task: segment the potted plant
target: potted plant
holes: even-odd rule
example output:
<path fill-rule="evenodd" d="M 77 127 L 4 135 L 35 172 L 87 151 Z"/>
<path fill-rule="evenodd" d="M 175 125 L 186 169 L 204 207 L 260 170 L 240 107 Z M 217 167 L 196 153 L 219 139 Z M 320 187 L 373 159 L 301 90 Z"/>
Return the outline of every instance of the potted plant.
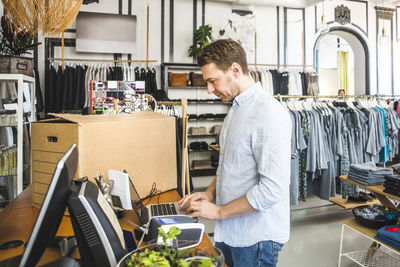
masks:
<path fill-rule="evenodd" d="M 160 227 L 158 236 L 162 238 L 162 244 L 153 244 L 141 249 L 139 249 L 125 256 L 117 266 L 127 266 L 131 267 L 142 266 L 154 266 L 165 267 L 169 266 L 174 267 L 206 267 L 223 266 L 224 261 L 222 252 L 215 248 L 217 254 L 210 255 L 205 251 L 200 249 L 194 248 L 179 250 L 176 245 L 176 236 L 180 234 L 181 230 L 175 227 L 171 227 L 168 232 L 163 231 Z"/>
<path fill-rule="evenodd" d="M 195 31 L 194 36 L 194 44 L 191 45 L 188 50 L 189 56 L 197 58 L 197 56 L 202 49 L 213 41 L 212 34 L 212 29 L 211 25 L 204 25 L 202 26 L 201 26 Z"/>
<path fill-rule="evenodd" d="M 2 15 L 1 21 L 1 25 L 0 32 L 1 36 L 0 45 L 0 73 L 12 73 L 23 74 L 33 76 L 33 62 L 32 58 L 22 57 L 22 55 L 27 54 L 32 54 L 28 51 L 41 43 L 34 43 L 34 37 L 28 33 L 23 31 L 17 32 L 14 29 L 16 28 Z"/>

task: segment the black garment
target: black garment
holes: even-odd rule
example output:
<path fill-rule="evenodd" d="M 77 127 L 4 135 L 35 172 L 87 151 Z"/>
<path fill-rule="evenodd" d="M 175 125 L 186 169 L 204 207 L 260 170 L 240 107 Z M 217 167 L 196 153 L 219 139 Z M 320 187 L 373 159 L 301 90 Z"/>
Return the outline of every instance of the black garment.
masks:
<path fill-rule="evenodd" d="M 55 66 L 51 66 L 48 71 L 46 75 L 45 97 L 45 112 L 46 114 L 50 112 L 55 112 L 57 92 L 57 73 L 54 67 Z"/>
<path fill-rule="evenodd" d="M 60 66 L 57 71 L 56 89 L 55 98 L 55 104 L 53 108 L 54 111 L 58 113 L 61 111 L 63 103 L 64 91 L 64 81 L 63 74 Z"/>
<path fill-rule="evenodd" d="M 273 91 L 274 95 L 278 94 L 282 94 L 280 92 L 280 75 L 278 71 L 276 70 L 268 70 L 271 72 L 273 80 Z"/>
<path fill-rule="evenodd" d="M 302 85 L 302 93 L 303 95 L 307 95 L 307 89 L 308 87 L 306 75 L 304 72 L 300 72 Z"/>
<path fill-rule="evenodd" d="M 43 98 L 41 89 L 39 72 L 37 68 L 34 68 L 35 76 L 35 87 L 36 105 L 36 110 L 37 112 L 41 112 L 43 110 L 44 106 L 43 102 Z"/>
<path fill-rule="evenodd" d="M 288 72 L 283 72 L 281 73 L 280 74 L 280 90 L 279 90 L 281 95 L 288 95 L 288 90 L 289 76 Z"/>

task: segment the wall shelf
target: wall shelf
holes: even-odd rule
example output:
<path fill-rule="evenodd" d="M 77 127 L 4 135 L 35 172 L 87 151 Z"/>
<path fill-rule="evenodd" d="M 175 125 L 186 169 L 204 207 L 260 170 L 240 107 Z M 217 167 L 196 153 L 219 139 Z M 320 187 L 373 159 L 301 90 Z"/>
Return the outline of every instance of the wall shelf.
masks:
<path fill-rule="evenodd" d="M 211 176 L 216 174 L 217 168 L 211 168 L 207 169 L 194 169 L 190 170 L 190 175 L 193 176 Z"/>

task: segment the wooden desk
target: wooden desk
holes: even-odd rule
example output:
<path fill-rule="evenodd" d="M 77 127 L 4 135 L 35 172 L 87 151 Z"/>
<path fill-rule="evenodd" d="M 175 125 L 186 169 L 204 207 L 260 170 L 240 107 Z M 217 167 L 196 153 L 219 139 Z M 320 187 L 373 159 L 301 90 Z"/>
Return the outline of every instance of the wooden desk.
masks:
<path fill-rule="evenodd" d="M 31 186 L 26 189 L 0 213 L 0 244 L 9 241 L 18 239 L 26 242 L 29 238 L 31 232 L 37 217 L 39 209 L 32 206 L 32 189 Z M 139 224 L 139 221 L 136 215 L 133 211 L 125 211 L 125 216 L 120 221 L 121 227 L 125 230 L 133 231 L 133 224 L 131 223 Z M 72 225 L 69 217 L 64 216 L 57 232 L 57 236 L 70 236 L 74 235 Z M 58 248 L 47 248 L 44 253 L 39 263 L 41 265 L 52 261 L 61 257 Z M 16 248 L 8 250 L 2 250 L 0 254 L 0 261 L 16 256 L 23 253 L 24 246 L 22 245 Z M 176 201 L 180 199 L 179 194 L 174 190 L 173 190 L 160 194 L 159 203 Z M 206 235 L 204 234 L 201 244 L 197 246 L 213 253 L 213 245 Z M 156 196 L 151 199 L 149 203 L 156 203 L 159 196 Z M 79 257 L 79 253 L 75 253 L 72 257 Z"/>

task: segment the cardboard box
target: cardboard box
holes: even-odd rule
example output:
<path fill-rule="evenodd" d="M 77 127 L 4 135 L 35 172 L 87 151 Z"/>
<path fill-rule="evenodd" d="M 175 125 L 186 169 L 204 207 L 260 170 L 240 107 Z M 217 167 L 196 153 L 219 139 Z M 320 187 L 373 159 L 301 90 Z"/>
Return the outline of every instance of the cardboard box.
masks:
<path fill-rule="evenodd" d="M 148 111 L 130 114 L 106 115 L 91 115 L 53 114 L 57 119 L 44 120 L 32 123 L 31 161 L 33 192 L 33 206 L 40 207 L 58 161 L 70 147 L 73 143 L 77 144 L 79 157 L 76 178 L 87 176 L 94 182 L 94 177 L 101 173 L 107 178 L 109 169 L 123 171 L 124 169 L 128 172 L 138 191 L 140 196 L 144 197 L 148 195 L 154 181 L 158 190 L 165 191 L 177 188 L 175 118 Z"/>

